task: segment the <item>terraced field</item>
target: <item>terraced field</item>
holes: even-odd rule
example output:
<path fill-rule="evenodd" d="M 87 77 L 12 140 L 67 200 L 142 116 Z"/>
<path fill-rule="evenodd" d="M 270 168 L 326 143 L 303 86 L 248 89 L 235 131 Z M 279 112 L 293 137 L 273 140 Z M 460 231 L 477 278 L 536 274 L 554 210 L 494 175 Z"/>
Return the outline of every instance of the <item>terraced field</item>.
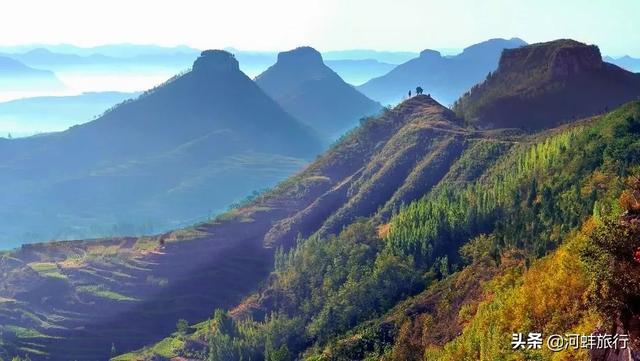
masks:
<path fill-rule="evenodd" d="M 0 278 L 0 330 L 2 334 L 0 348 L 35 358 L 62 360 L 76 359 L 87 360 L 108 358 L 114 346 L 116 350 L 129 350 L 158 340 L 156 335 L 174 332 L 177 319 L 184 318 L 191 322 L 208 317 L 213 305 L 231 305 L 239 300 L 239 295 L 245 294 L 257 286 L 257 277 L 266 275 L 271 265 L 264 253 L 268 251 L 247 239 L 232 243 L 216 242 L 204 231 L 178 240 L 174 234 L 148 238 L 127 238 L 76 243 L 66 242 L 28 246 L 10 255 L 0 256 L 0 269 L 4 277 Z M 234 252 L 230 247 L 240 247 L 243 252 Z"/>

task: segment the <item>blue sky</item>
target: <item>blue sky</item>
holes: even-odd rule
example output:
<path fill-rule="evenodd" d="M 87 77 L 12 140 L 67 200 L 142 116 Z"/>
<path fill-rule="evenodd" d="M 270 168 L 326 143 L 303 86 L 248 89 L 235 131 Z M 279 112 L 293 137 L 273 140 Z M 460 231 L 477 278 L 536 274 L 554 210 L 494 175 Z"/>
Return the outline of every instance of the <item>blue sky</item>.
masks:
<path fill-rule="evenodd" d="M 0 13 L 0 45 L 13 45 L 31 43 L 71 43 L 84 46 L 123 42 L 168 45 L 184 44 L 199 48 L 219 48 L 231 46 L 241 49 L 264 50 L 282 50 L 305 44 L 324 50 L 362 48 L 417 51 L 426 48 L 459 48 L 493 37 L 520 37 L 531 43 L 561 38 L 570 38 L 599 45 L 605 54 L 614 55 L 629 54 L 640 58 L 640 0 L 526 0 L 442 1 L 420 0 L 261 0 L 257 1 L 237 0 L 191 0 L 171 1 L 149 0 L 117 0 L 103 1 L 81 0 L 21 0 L 5 2 Z"/>

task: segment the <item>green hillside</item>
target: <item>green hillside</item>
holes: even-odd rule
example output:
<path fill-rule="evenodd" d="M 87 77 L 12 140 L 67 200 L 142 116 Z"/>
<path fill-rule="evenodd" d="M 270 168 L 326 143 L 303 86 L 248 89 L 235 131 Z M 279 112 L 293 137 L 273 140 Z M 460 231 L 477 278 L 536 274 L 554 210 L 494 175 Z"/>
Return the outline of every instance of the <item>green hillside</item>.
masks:
<path fill-rule="evenodd" d="M 631 103 L 608 115 L 580 121 L 570 126 L 522 138 L 505 146 L 496 140 L 470 140 L 473 144 L 459 157 L 441 181 L 420 199 L 400 208 L 386 224 L 373 217 L 354 222 L 336 236 L 303 239 L 290 251 L 276 253 L 275 267 L 266 286 L 230 312 L 234 321 L 225 321 L 221 314 L 198 326 L 195 333 L 173 337 L 187 342 L 164 357 L 195 354 L 208 348 L 210 360 L 261 359 L 294 360 L 299 354 L 310 360 L 405 360 L 438 359 L 551 359 L 551 352 L 511 352 L 508 341 L 512 332 L 536 330 L 564 333 L 575 331 L 591 333 L 599 323 L 615 318 L 601 312 L 592 283 L 603 282 L 589 265 L 593 260 L 584 249 L 593 243 L 594 232 L 623 211 L 617 199 L 627 186 L 627 178 L 640 170 L 635 165 L 640 159 L 640 103 Z M 469 157 L 481 154 L 482 166 L 468 161 Z M 150 356 L 156 351 L 155 347 L 141 353 Z M 573 356 L 584 360 L 584 351 Z M 607 312 L 623 311 L 610 307 Z"/>
<path fill-rule="evenodd" d="M 57 359 L 70 350 L 81 359 L 110 352 L 112 342 L 119 351 L 174 332 L 178 318 L 187 318 L 192 322 L 207 319 L 216 307 L 230 311 L 233 321 L 221 310 L 213 321 L 202 322 L 138 353 L 118 357 L 125 359 L 203 355 L 213 350 L 246 354 L 261 360 L 266 353 L 324 359 L 406 359 L 406 354 L 419 355 L 427 351 L 445 360 L 451 352 L 473 355 L 481 352 L 488 361 L 504 349 L 500 332 L 479 347 L 473 340 L 490 320 L 503 330 L 535 324 L 555 330 L 588 330 L 603 318 L 595 305 L 586 302 L 593 289 L 587 286 L 596 276 L 586 268 L 578 250 L 588 243 L 590 229 L 623 212 L 617 200 L 640 157 L 640 103 L 632 103 L 612 113 L 530 136 L 509 131 L 469 131 L 459 127 L 455 116 L 425 96 L 411 99 L 381 117 L 369 120 L 301 173 L 243 207 L 209 223 L 158 238 L 66 243 L 30 246 L 3 256 L 3 342 L 9 352 L 28 353 L 37 360 L 39 352 Z M 406 131 L 432 131 L 435 143 L 425 157 L 412 157 L 410 168 L 401 173 L 388 167 L 399 161 L 385 162 L 385 147 L 420 150 Z M 517 295 L 545 294 L 544 286 L 560 290 L 568 283 L 568 297 L 547 299 L 540 316 L 527 322 L 526 302 L 517 302 Z M 384 180 L 386 174 L 406 175 L 391 193 L 367 192 L 366 180 L 373 177 L 351 158 L 364 159 L 365 169 L 378 169 L 372 179 Z M 346 183 L 353 197 L 328 209 L 319 206 Z M 443 159 L 438 158 L 454 133 L 460 140 L 459 152 Z M 394 126 L 399 137 L 384 137 L 375 130 L 382 126 Z M 431 183 L 417 182 L 419 174 L 442 171 Z M 506 301 L 521 309 L 523 317 L 512 320 L 513 309 L 501 311 Z M 402 198 L 407 189 L 424 189 L 422 196 Z M 285 225 L 294 225 L 306 239 L 285 232 Z M 41 303 L 52 288 L 68 290 Z M 213 324 L 225 321 L 228 333 L 222 335 Z M 326 221 L 313 224 L 304 215 L 316 220 L 321 209 Z M 336 236 L 330 234 L 339 223 L 347 226 Z M 92 319 L 87 330 L 70 331 Z M 360 199 L 369 207 L 354 207 L 353 199 Z M 351 208 L 366 218 L 347 217 Z M 210 256 L 214 244 L 221 246 L 218 256 Z M 109 312 L 95 314 L 96 304 Z M 494 306 L 495 297 L 502 297 L 505 301 Z M 289 252 L 278 245 L 295 245 Z M 545 279 L 541 286 L 530 279 Z M 276 265 L 270 273 L 272 254 Z"/>

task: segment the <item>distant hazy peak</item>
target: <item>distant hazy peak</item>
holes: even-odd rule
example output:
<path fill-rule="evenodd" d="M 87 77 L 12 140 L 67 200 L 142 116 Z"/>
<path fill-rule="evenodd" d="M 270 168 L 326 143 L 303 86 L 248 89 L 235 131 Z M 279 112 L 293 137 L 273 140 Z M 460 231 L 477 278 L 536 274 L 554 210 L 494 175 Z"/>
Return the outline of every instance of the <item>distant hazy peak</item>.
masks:
<path fill-rule="evenodd" d="M 315 64 L 320 66 L 323 65 L 323 59 L 321 53 L 311 47 L 307 46 L 304 46 L 288 51 L 278 53 L 277 62 L 286 65 L 295 65 L 299 63 Z"/>
<path fill-rule="evenodd" d="M 435 50 L 430 49 L 426 49 L 422 51 L 421 50 L 419 57 L 422 58 L 440 58 L 442 57 L 440 52 Z"/>
<path fill-rule="evenodd" d="M 195 61 L 193 65 L 193 71 L 197 72 L 208 71 L 239 71 L 239 64 L 234 55 L 224 50 L 204 50 L 201 54 Z"/>
<path fill-rule="evenodd" d="M 504 39 L 502 38 L 494 38 L 475 44 L 471 45 L 463 49 L 462 53 L 458 55 L 463 57 L 472 56 L 480 56 L 484 55 L 492 57 L 495 55 L 492 49 L 509 49 L 516 48 L 527 45 L 525 41 L 519 38 Z"/>

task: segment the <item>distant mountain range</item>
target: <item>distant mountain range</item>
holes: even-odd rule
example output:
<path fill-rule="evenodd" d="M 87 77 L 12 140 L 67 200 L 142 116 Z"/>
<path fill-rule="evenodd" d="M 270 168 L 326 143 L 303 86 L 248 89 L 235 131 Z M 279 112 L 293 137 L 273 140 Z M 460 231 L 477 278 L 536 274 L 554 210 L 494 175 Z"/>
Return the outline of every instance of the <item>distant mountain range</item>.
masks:
<path fill-rule="evenodd" d="M 53 72 L 45 70 L 36 69 L 26 65 L 14 59 L 6 57 L 0 56 L 0 91 L 12 91 L 38 88 L 42 90 L 55 90 L 64 88 L 64 86 L 57 78 Z"/>
<path fill-rule="evenodd" d="M 106 55 L 98 53 L 83 55 L 72 53 L 66 53 L 54 52 L 45 48 L 37 48 L 21 53 L 5 53 L 4 56 L 18 60 L 30 66 L 41 67 L 56 71 L 62 70 L 66 70 L 70 68 L 108 66 L 118 66 L 133 65 L 153 67 L 176 68 L 187 68 L 198 54 L 190 52 L 161 53 L 151 53 L 147 54 L 134 52 L 129 55 L 120 56 Z"/>
<path fill-rule="evenodd" d="M 587 45 L 571 40 L 557 40 L 557 41 L 526 46 L 519 48 L 505 50 L 501 56 L 498 69 L 482 83 L 474 87 L 457 102 L 453 109 L 468 122 L 479 127 L 503 128 L 510 127 L 534 130 L 555 126 L 561 123 L 607 112 L 629 101 L 640 99 L 640 74 L 632 73 L 615 65 L 603 62 L 599 49 L 594 45 Z"/>
<path fill-rule="evenodd" d="M 630 56 L 626 56 L 615 58 L 609 56 L 605 56 L 604 59 L 606 62 L 614 64 L 629 71 L 640 73 L 640 59 L 631 57 Z"/>
<path fill-rule="evenodd" d="M 50 96 L 26 98 L 0 103 L 0 136 L 11 133 L 13 137 L 33 135 L 39 133 L 65 130 L 69 127 L 87 122 L 98 116 L 111 107 L 125 100 L 137 97 L 140 93 L 104 92 L 97 92 L 71 96 Z"/>
<path fill-rule="evenodd" d="M 300 123 L 271 99 L 250 79 L 239 70 L 238 63 L 231 54 L 223 51 L 206 51 L 195 61 L 192 71 L 179 76 L 133 100 L 123 103 L 91 122 L 71 128 L 64 132 L 0 142 L 2 173 L 0 183 L 9 196 L 3 200 L 0 221 L 3 231 L 1 241 L 12 241 L 74 237 L 112 233 L 120 224 L 127 224 L 130 229 L 121 232 L 139 232 L 130 226 L 152 223 L 158 230 L 205 216 L 212 211 L 223 209 L 252 191 L 271 185 L 302 166 L 304 162 L 322 149 L 320 140 L 312 129 Z M 115 229 L 94 229 L 100 225 Z"/>
<path fill-rule="evenodd" d="M 339 60 L 374 60 L 379 62 L 397 65 L 405 62 L 418 56 L 418 53 L 405 51 L 381 51 L 366 49 L 356 49 L 352 50 L 345 50 L 329 51 L 323 52 L 324 59 L 328 61 Z"/>
<path fill-rule="evenodd" d="M 35 49 L 45 49 L 51 52 L 63 54 L 68 54 L 86 56 L 97 54 L 110 57 L 129 57 L 141 55 L 160 54 L 190 53 L 197 56 L 201 50 L 196 49 L 183 45 L 172 47 L 168 47 L 155 45 L 133 44 L 122 43 L 124 44 L 112 44 L 90 47 L 82 47 L 70 44 L 33 44 L 13 46 L 0 46 L 0 52 L 9 53 L 22 53 L 31 51 Z"/>
<path fill-rule="evenodd" d="M 369 97 L 384 104 L 396 104 L 404 97 L 408 95 L 409 90 L 415 91 L 416 86 L 420 86 L 442 104 L 451 104 L 461 95 L 475 84 L 483 80 L 487 75 L 497 67 L 499 57 L 503 49 L 517 47 L 527 44 L 519 38 L 507 39 L 493 39 L 465 48 L 463 52 L 454 56 L 442 56 L 439 52 L 432 50 L 423 50 L 418 57 L 410 60 L 397 66 L 387 74 L 370 80 L 357 87 L 360 91 Z"/>
<path fill-rule="evenodd" d="M 148 46 L 107 46 L 88 48 L 81 48 L 69 45 L 65 46 L 16 47 L 0 47 L 0 53 L 31 66 L 57 71 L 66 71 L 73 70 L 94 72 L 100 70 L 122 71 L 121 67 L 156 68 L 166 68 L 178 71 L 188 68 L 198 53 L 193 49 L 186 47 L 167 48 Z M 343 77 L 349 83 L 355 85 L 361 84 L 375 76 L 379 76 L 385 74 L 395 66 L 393 62 L 415 53 L 400 53 L 365 51 L 345 51 L 343 52 L 329 52 L 332 60 L 328 61 L 327 65 Z M 265 51 L 245 51 L 227 47 L 226 51 L 233 53 L 238 61 L 243 72 L 252 77 L 258 75 L 276 62 L 278 53 Z M 376 59 L 386 59 L 392 62 L 386 62 Z M 352 55 L 355 58 L 344 58 Z"/>
<path fill-rule="evenodd" d="M 315 129 L 328 138 L 336 138 L 357 124 L 360 118 L 378 113 L 382 107 L 356 90 L 353 86 L 346 83 L 333 71 L 323 63 L 322 55 L 314 49 L 309 47 L 301 47 L 296 49 L 278 54 L 277 62 L 256 78 L 256 83 L 270 96 L 274 99 L 288 112 Z"/>

